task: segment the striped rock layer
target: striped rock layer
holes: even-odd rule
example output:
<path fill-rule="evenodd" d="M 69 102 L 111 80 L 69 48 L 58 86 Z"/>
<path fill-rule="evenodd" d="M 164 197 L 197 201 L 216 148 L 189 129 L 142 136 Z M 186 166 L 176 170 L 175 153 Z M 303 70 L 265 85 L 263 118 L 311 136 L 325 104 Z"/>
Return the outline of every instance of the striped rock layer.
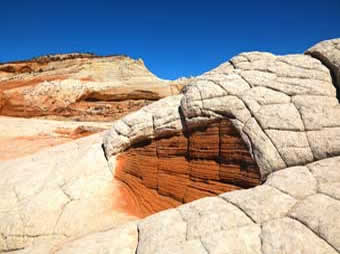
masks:
<path fill-rule="evenodd" d="M 23 175 L 11 173 L 16 170 L 12 161 L 0 165 L 1 172 L 6 172 L 0 180 L 1 195 L 0 204 L 0 250 L 17 254 L 40 253 L 136 253 L 140 254 L 165 253 L 185 253 L 272 254 L 303 253 L 340 254 L 340 138 L 339 100 L 337 96 L 339 65 L 339 39 L 330 41 L 322 42 L 308 50 L 305 55 L 276 56 L 269 53 L 252 52 L 240 54 L 215 69 L 192 80 L 179 95 L 171 96 L 153 103 L 116 121 L 110 131 L 106 132 L 102 145 L 98 140 L 102 136 L 88 137 L 67 145 L 74 153 L 64 152 L 66 145 L 44 153 L 56 156 L 57 160 L 46 159 L 41 161 L 36 157 L 28 157 L 16 162 L 26 166 Z M 108 193 L 112 193 L 112 199 L 117 191 L 108 188 L 113 180 L 109 173 L 109 169 L 129 187 L 142 211 L 147 213 L 168 207 L 172 208 L 118 227 L 113 222 L 108 209 L 110 200 Z M 183 204 L 195 198 L 198 190 L 209 196 L 214 192 L 217 196 L 203 198 Z M 219 194 L 216 186 L 231 186 L 234 190 Z M 152 192 L 151 202 L 147 197 Z M 163 177 L 168 179 L 165 186 Z"/>
<path fill-rule="evenodd" d="M 22 117 L 35 117 L 61 120 L 66 119 L 85 121 L 112 121 L 153 102 L 164 97 L 177 94 L 187 80 L 171 81 L 163 80 L 157 77 L 148 70 L 141 59 L 135 60 L 125 56 L 115 56 L 101 57 L 89 54 L 60 54 L 41 57 L 25 61 L 0 64 L 0 115 Z"/>
<path fill-rule="evenodd" d="M 134 226 L 139 241 L 130 253 L 340 253 L 340 223 L 338 216 L 340 209 L 339 193 L 340 161 L 340 110 L 338 94 L 339 52 L 340 39 L 322 42 L 308 50 L 305 55 L 276 56 L 269 53 L 253 52 L 240 54 L 215 69 L 200 76 L 185 87 L 181 95 L 165 98 L 115 122 L 111 130 L 104 139 L 105 153 L 112 167 L 120 168 L 118 176 L 134 190 L 135 186 L 125 179 L 134 179 L 160 197 L 155 202 L 165 197 L 186 203 L 186 197 L 195 195 L 196 190 L 191 189 L 197 178 L 204 183 L 209 174 L 208 183 L 216 176 L 216 167 L 209 167 L 209 170 L 189 170 L 185 194 L 179 196 L 183 182 L 178 175 L 178 188 L 164 188 L 162 159 L 159 153 L 163 136 L 174 138 L 179 133 L 188 134 L 188 147 L 186 161 L 196 163 L 190 156 L 196 150 L 190 150 L 190 140 L 197 135 L 196 128 L 208 130 L 199 134 L 200 146 L 208 153 L 216 151 L 212 145 L 214 139 L 205 140 L 206 136 L 213 135 L 217 120 L 220 129 L 231 125 L 237 130 L 238 144 L 245 144 L 252 160 L 245 160 L 246 166 L 258 166 L 257 176 L 264 184 L 252 188 L 223 193 L 216 197 L 208 197 L 176 207 L 177 203 L 172 204 L 175 208 L 156 214 L 138 222 Z M 158 160 L 158 171 L 154 170 L 152 184 L 148 181 L 148 167 L 144 167 L 144 155 L 155 145 L 156 155 L 147 154 Z M 224 174 L 218 171 L 220 185 L 226 183 L 221 175 L 228 175 L 234 185 L 238 180 L 238 174 L 234 174 L 234 165 L 226 168 Z M 146 200 L 144 191 L 134 191 L 142 203 Z M 173 175 L 177 167 L 177 163 L 166 163 Z M 212 160 L 205 158 L 199 165 L 201 169 Z M 138 166 L 134 166 L 137 157 L 142 157 Z M 242 175 L 242 182 L 246 181 L 248 175 Z M 213 183 L 208 189 L 216 191 Z M 226 159 L 232 159 L 233 155 L 229 154 Z M 176 141 L 177 145 L 181 147 L 182 142 Z M 223 168 L 221 163 L 218 168 Z"/>

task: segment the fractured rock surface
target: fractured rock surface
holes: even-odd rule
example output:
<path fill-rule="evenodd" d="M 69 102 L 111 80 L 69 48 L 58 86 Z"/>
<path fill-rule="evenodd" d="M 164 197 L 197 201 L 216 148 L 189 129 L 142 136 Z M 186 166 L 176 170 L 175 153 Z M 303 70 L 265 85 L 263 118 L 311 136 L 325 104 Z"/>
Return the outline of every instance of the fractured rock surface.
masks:
<path fill-rule="evenodd" d="M 217 120 L 228 120 L 238 131 L 252 157 L 259 169 L 259 178 L 266 181 L 263 186 L 224 193 L 217 197 L 212 197 L 198 200 L 144 219 L 138 224 L 139 234 L 137 253 L 168 253 L 162 250 L 171 250 L 175 253 L 188 253 L 185 249 L 203 253 L 339 253 L 338 238 L 340 226 L 336 217 L 339 212 L 338 179 L 340 173 L 338 165 L 340 152 L 339 136 L 340 112 L 339 104 L 336 94 L 336 87 L 329 66 L 310 55 L 297 55 L 277 56 L 267 53 L 252 52 L 241 54 L 213 70 L 198 77 L 185 87 L 179 103 L 168 103 L 177 99 L 169 97 L 146 107 L 132 115 L 116 122 L 104 140 L 106 155 L 112 163 L 118 158 L 130 153 L 137 157 L 135 145 L 144 141 L 145 144 L 155 143 L 157 152 L 157 142 L 163 134 L 194 132 L 195 128 L 213 128 L 213 123 Z M 222 202 L 233 206 L 239 214 L 232 217 L 241 219 L 244 215 L 248 219 L 232 226 L 237 220 L 233 219 L 223 222 Z M 137 170 L 140 177 L 146 167 L 129 165 L 124 168 L 133 175 Z M 206 148 L 208 154 L 214 150 L 209 141 L 201 138 L 201 146 Z M 169 120 L 164 123 L 156 121 L 165 110 Z M 141 155 L 148 150 L 150 145 L 144 145 Z M 201 167 L 210 160 L 204 157 L 205 162 L 199 163 Z M 175 230 L 162 230 L 169 225 Z M 153 185 L 161 186 L 161 178 Z M 198 178 L 205 179 L 202 171 Z M 143 112 L 149 115 L 142 119 Z M 170 195 L 176 195 L 177 188 Z M 183 146 L 177 141 L 181 151 Z M 324 174 L 320 170 L 330 172 Z M 230 168 L 227 173 L 232 174 Z M 190 180 L 195 178 L 190 175 Z"/>
<path fill-rule="evenodd" d="M 163 99 L 117 121 L 104 141 L 107 158 L 127 149 L 138 142 L 154 139 L 166 134 L 191 131 L 191 129 L 205 127 L 218 119 L 229 119 L 238 131 L 259 168 L 261 179 L 265 179 L 272 172 L 291 166 L 296 166 L 333 156 L 340 155 L 340 118 L 340 109 L 336 96 L 336 91 L 329 69 L 318 60 L 308 55 L 297 55 L 277 56 L 267 53 L 252 52 L 241 54 L 213 70 L 198 77 L 185 87 L 182 95 Z M 166 114 L 166 121 L 159 120 Z"/>
<path fill-rule="evenodd" d="M 51 166 L 51 155 L 43 160 L 35 156 L 6 162 L 0 166 L 5 175 L 0 181 L 1 194 L 0 245 L 3 251 L 12 251 L 17 254 L 38 253 L 86 253 L 87 249 L 93 253 L 136 253 L 140 254 L 165 253 L 250 253 L 273 254 L 304 253 L 340 254 L 339 240 L 340 230 L 339 214 L 340 208 L 340 138 L 339 102 L 336 96 L 336 85 L 328 65 L 311 55 L 298 55 L 276 56 L 269 53 L 251 52 L 240 54 L 213 70 L 194 79 L 183 90 L 182 94 L 165 98 L 149 105 L 114 122 L 112 128 L 104 134 L 103 146 L 105 157 L 101 145 L 101 134 L 89 137 L 45 151 L 66 163 Z M 120 222 L 113 222 L 112 209 L 107 206 L 116 196 L 105 188 L 112 188 L 112 178 L 115 174 L 120 179 L 136 179 L 136 191 L 129 185 L 123 185 L 129 193 L 138 191 L 142 194 L 149 190 L 154 196 L 142 200 L 131 194 L 131 204 L 148 207 L 151 198 L 157 210 L 165 208 L 161 196 L 170 199 L 172 208 L 119 227 Z M 243 186 L 239 182 L 250 184 L 246 175 L 235 174 L 234 167 L 222 167 L 225 160 L 246 156 L 246 166 L 257 166 L 255 179 L 263 185 L 221 193 L 216 191 L 216 185 L 210 185 L 202 190 L 212 190 L 217 196 L 203 198 L 184 204 L 186 195 L 181 184 L 187 179 L 187 187 L 197 183 L 204 183 L 225 177 L 234 188 Z M 72 153 L 63 152 L 66 146 L 78 152 Z M 195 188 L 191 188 L 186 194 L 194 196 Z M 43 202 L 51 196 L 55 202 Z M 39 219 L 44 213 L 46 224 Z M 117 215 L 129 220 L 125 213 Z M 185 164 L 191 169 L 186 175 Z M 19 169 L 16 164 L 29 166 Z M 51 178 L 45 178 L 45 174 L 51 174 Z M 223 135 L 229 136 L 224 143 Z M 118 204 L 125 199 L 117 199 Z M 50 169 L 43 171 L 36 168 Z M 220 166 L 210 166 L 215 163 Z"/>
<path fill-rule="evenodd" d="M 107 230 L 136 218 L 134 211 L 129 208 L 134 207 L 134 199 L 128 200 L 128 193 L 125 186 L 117 181 L 112 181 L 112 174 L 102 151 L 101 142 L 104 133 L 100 133 L 48 149 L 42 150 L 37 153 L 18 159 L 1 162 L 0 167 L 1 178 L 0 183 L 0 252 L 6 252 L 21 249 L 25 249 L 32 245 L 38 245 L 42 242 L 48 241 L 50 247 L 80 236 L 86 235 L 92 232 Z"/>
<path fill-rule="evenodd" d="M 309 54 L 323 62 L 333 73 L 336 84 L 338 89 L 340 89 L 340 40 L 338 39 L 335 39 L 331 40 L 323 41 L 317 44 L 306 51 L 307 54 Z"/>
<path fill-rule="evenodd" d="M 261 183 L 258 167 L 250 155 L 238 132 L 229 120 L 222 121 L 210 124 L 205 128 L 197 129 L 185 134 L 179 132 L 177 135 L 156 139 L 149 143 L 136 145 L 117 157 L 116 178 L 127 184 L 139 201 L 141 213 L 148 214 L 169 208 L 201 198 L 243 188 L 253 187 Z"/>

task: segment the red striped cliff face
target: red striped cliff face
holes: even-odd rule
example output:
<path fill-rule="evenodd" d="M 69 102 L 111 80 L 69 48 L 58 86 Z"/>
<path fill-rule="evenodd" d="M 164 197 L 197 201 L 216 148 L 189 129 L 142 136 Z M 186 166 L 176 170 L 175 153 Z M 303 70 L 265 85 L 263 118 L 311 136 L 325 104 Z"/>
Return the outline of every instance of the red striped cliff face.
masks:
<path fill-rule="evenodd" d="M 195 129 L 186 134 L 180 133 L 176 135 L 136 145 L 117 157 L 116 178 L 127 184 L 138 205 L 138 209 L 141 216 L 145 216 L 150 214 L 207 196 L 210 196 L 233 190 L 253 187 L 261 183 L 258 167 L 251 157 L 238 132 L 229 120 L 224 120 L 219 122 L 213 123 L 204 128 Z"/>

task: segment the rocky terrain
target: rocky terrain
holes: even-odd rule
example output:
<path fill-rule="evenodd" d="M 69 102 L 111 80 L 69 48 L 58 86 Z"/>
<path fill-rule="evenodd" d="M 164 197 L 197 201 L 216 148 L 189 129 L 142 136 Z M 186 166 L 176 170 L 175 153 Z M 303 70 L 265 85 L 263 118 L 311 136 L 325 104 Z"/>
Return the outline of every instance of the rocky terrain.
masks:
<path fill-rule="evenodd" d="M 112 121 L 166 96 L 178 94 L 182 87 L 189 80 L 169 81 L 159 79 L 148 70 L 141 59 L 135 60 L 125 56 L 100 57 L 88 54 L 65 54 L 41 57 L 26 61 L 9 63 L 0 65 L 0 115 L 22 117 L 35 117 L 64 120 L 68 119 L 84 121 Z"/>
<path fill-rule="evenodd" d="M 73 140 L 103 131 L 110 128 L 112 124 L 105 122 L 95 122 L 63 121 L 59 121 L 35 119 L 29 119 L 9 117 L 0 116 L 0 161 L 18 158 L 37 152 L 44 148 L 73 141 Z"/>
<path fill-rule="evenodd" d="M 7 160 L 0 164 L 0 251 L 18 254 L 35 253 L 221 253 L 277 254 L 298 253 L 340 254 L 340 108 L 339 103 L 340 75 L 340 38 L 319 43 L 302 54 L 281 56 L 260 52 L 242 53 L 217 68 L 189 81 L 179 94 L 163 98 L 115 121 L 109 130 L 37 152 L 14 160 Z"/>

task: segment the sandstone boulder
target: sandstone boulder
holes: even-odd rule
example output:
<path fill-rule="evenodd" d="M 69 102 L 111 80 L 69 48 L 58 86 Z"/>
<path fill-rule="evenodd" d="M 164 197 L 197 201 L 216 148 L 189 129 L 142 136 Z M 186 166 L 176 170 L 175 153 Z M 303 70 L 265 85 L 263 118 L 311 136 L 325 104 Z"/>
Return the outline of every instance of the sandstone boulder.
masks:
<path fill-rule="evenodd" d="M 184 203 L 183 195 L 194 194 L 195 190 L 180 191 L 196 177 L 201 181 L 209 184 L 208 188 L 195 184 L 201 190 L 214 190 L 213 179 L 225 184 L 221 176 L 228 174 L 233 183 L 237 183 L 237 175 L 233 171 L 238 162 L 234 160 L 221 172 L 223 166 L 214 164 L 222 161 L 223 148 L 221 138 L 221 129 L 216 128 L 216 123 L 221 123 L 221 127 L 232 125 L 238 133 L 237 140 L 248 150 L 251 160 L 246 160 L 246 166 L 255 161 L 259 169 L 257 177 L 264 182 L 263 186 L 221 194 L 219 198 L 201 199 L 152 216 L 138 223 L 140 240 L 137 247 L 137 253 L 162 253 L 176 246 L 189 246 L 199 248 L 198 253 L 286 253 L 290 252 L 309 253 L 339 253 L 337 238 L 340 226 L 335 216 L 338 210 L 338 172 L 336 164 L 340 156 L 339 135 L 339 107 L 336 91 L 336 85 L 332 77 L 334 70 L 314 55 L 297 55 L 277 56 L 267 53 L 251 52 L 241 54 L 215 69 L 196 78 L 183 89 L 183 94 L 179 105 L 169 105 L 166 110 L 173 112 L 177 109 L 181 122 L 166 138 L 171 141 L 163 142 L 153 128 L 139 139 L 124 134 L 126 145 L 122 146 L 114 142 L 121 134 L 113 129 L 104 139 L 104 146 L 107 157 L 117 159 L 118 173 L 117 177 L 123 180 L 130 177 L 136 179 L 133 183 L 128 184 L 138 198 L 144 199 L 139 204 L 150 204 L 145 193 L 148 188 L 154 195 L 157 190 L 159 200 L 171 198 Z M 160 162 L 163 150 L 176 151 L 170 154 L 174 157 L 169 164 L 172 175 L 166 178 L 169 188 L 164 190 L 162 182 L 164 165 Z M 224 223 L 224 206 L 234 207 L 239 214 L 236 219 L 231 219 Z M 173 230 L 160 231 L 163 220 L 168 222 L 171 217 Z M 232 226 L 236 221 L 244 217 L 249 221 Z M 160 110 L 151 104 L 153 117 Z M 226 142 L 235 147 L 229 132 Z M 200 158 L 197 169 L 192 165 L 195 158 Z M 182 223 L 186 223 L 186 234 L 182 234 Z M 213 134 L 218 133 L 219 138 L 214 141 Z M 331 48 L 336 56 L 338 49 Z M 246 176 L 242 174 L 240 178 L 243 182 Z M 238 244 L 228 246 L 228 241 Z M 223 240 L 226 245 L 216 244 Z M 178 203 L 169 203 L 170 208 Z M 227 157 L 234 158 L 235 152 Z M 190 138 L 198 133 L 198 138 Z M 189 168 L 185 162 L 187 158 L 189 162 Z M 152 182 L 148 172 L 150 167 Z M 189 139 L 186 143 L 182 136 Z M 186 159 L 180 159 L 183 153 Z M 173 253 L 184 253 L 178 250 Z M 148 226 L 144 229 L 144 221 Z M 320 169 L 328 172 L 323 174 Z M 172 239 L 168 243 L 165 239 Z"/>
<path fill-rule="evenodd" d="M 308 55 L 298 55 L 276 56 L 271 54 L 258 52 L 241 53 L 232 59 L 228 64 L 224 64 L 212 71 L 199 76 L 183 89 L 180 105 L 169 104 L 161 109 L 155 104 L 148 106 L 148 112 L 152 112 L 152 120 L 165 109 L 179 115 L 173 119 L 181 119 L 181 124 L 174 127 L 173 132 L 191 133 L 198 128 L 204 128 L 221 119 L 229 119 L 238 132 L 251 155 L 259 167 L 261 180 L 265 178 L 270 173 L 289 166 L 304 165 L 316 159 L 326 158 L 328 153 L 335 156 L 340 154 L 338 142 L 339 130 L 339 122 L 337 116 L 340 112 L 336 96 L 336 90 L 332 80 L 331 71 L 318 60 Z M 107 157 L 122 151 L 135 144 L 136 137 L 129 134 L 123 135 L 113 129 L 104 141 Z M 139 135 L 139 142 L 150 140 L 157 137 L 153 124 L 150 124 L 147 135 Z M 140 111 L 130 116 L 136 122 L 141 121 L 150 122 L 139 117 Z M 125 139 L 125 145 L 121 146 L 117 140 Z M 134 126 L 144 133 L 145 129 L 136 125 Z M 309 103 L 311 96 L 315 99 L 313 104 Z M 329 104 L 324 102 L 330 100 Z M 126 121 L 123 117 L 121 121 Z M 138 129 L 133 132 L 138 133 Z"/>
<path fill-rule="evenodd" d="M 336 254 L 340 252 L 339 239 L 339 196 L 340 176 L 339 165 L 340 157 L 338 112 L 339 108 L 334 81 L 328 66 L 311 55 L 276 56 L 269 53 L 251 52 L 240 54 L 221 66 L 192 80 L 183 90 L 182 94 L 162 99 L 114 122 L 112 128 L 104 134 L 89 137 L 45 151 L 48 160 L 37 155 L 1 164 L 0 169 L 4 176 L 0 181 L 1 194 L 0 247 L 5 251 L 14 251 L 18 254 L 43 252 L 60 253 L 83 253 L 89 249 L 93 252 L 150 254 L 155 253 L 259 253 L 263 254 L 310 253 Z M 121 179 L 139 210 L 150 208 L 146 213 L 172 208 L 129 224 L 113 228 L 114 222 L 108 204 L 117 197 L 105 188 L 114 190 L 116 181 L 111 182 L 113 176 Z M 109 243 L 108 239 L 119 235 L 124 242 L 113 240 Z M 38 216 L 47 218 L 47 223 L 42 223 Z M 52 196 L 54 203 L 44 202 Z M 78 218 L 72 219 L 77 210 Z M 53 154 L 58 162 L 51 160 Z M 104 135 L 103 147 L 100 139 Z M 15 165 L 28 165 L 19 168 Z M 126 214 L 120 214 L 125 219 Z"/>
<path fill-rule="evenodd" d="M 340 89 L 340 39 L 333 39 L 331 40 L 323 41 L 317 44 L 306 51 L 306 54 L 308 54 L 318 59 L 329 68 L 332 72 L 334 76 L 334 80 L 336 84 L 338 89 Z"/>

